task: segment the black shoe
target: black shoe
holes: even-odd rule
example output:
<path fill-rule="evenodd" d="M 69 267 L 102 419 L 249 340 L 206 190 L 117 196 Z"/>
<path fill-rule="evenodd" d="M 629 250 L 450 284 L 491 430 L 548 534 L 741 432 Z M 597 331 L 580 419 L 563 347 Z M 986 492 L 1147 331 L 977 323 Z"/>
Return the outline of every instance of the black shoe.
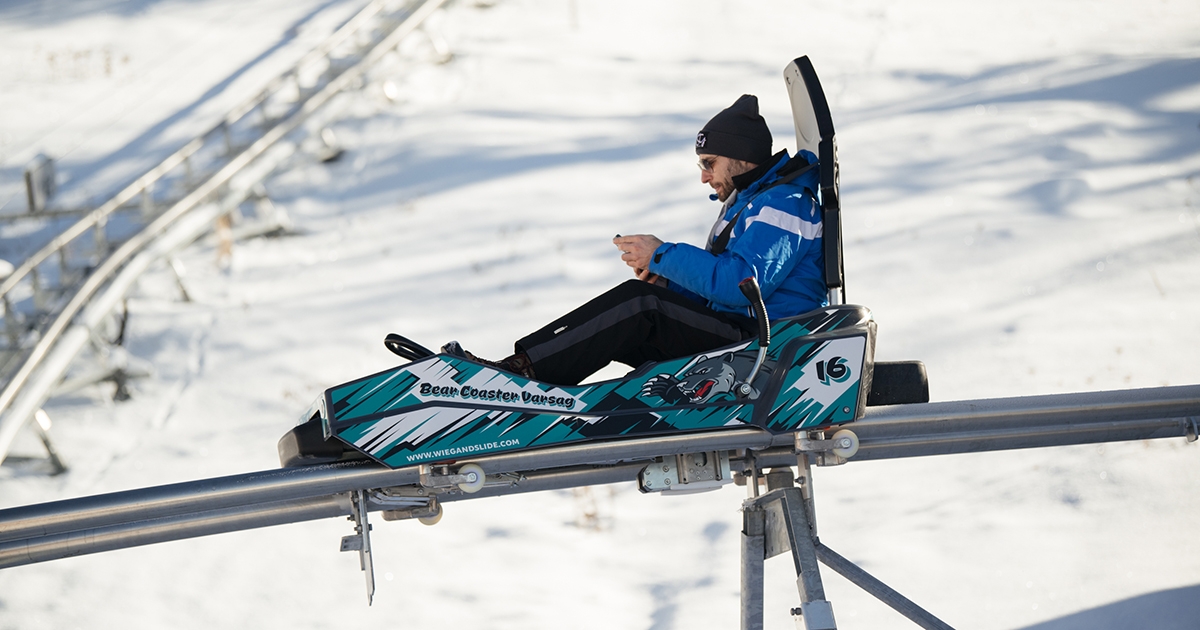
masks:
<path fill-rule="evenodd" d="M 451 356 L 476 362 L 531 379 L 536 378 L 529 358 L 523 353 L 515 354 L 500 361 L 493 361 L 481 358 L 466 350 L 456 341 L 451 341 L 442 346 L 441 353 Z"/>
<path fill-rule="evenodd" d="M 441 347 L 441 353 L 451 356 L 472 361 L 501 369 L 506 369 L 504 365 L 500 362 L 483 359 L 466 350 L 456 341 L 450 341 Z"/>

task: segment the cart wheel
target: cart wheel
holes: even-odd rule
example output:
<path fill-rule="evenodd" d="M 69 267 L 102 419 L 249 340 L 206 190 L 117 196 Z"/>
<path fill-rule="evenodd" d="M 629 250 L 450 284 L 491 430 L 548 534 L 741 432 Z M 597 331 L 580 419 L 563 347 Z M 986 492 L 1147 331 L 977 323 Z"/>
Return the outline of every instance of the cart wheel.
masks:
<path fill-rule="evenodd" d="M 436 507 L 436 512 L 428 516 L 418 517 L 418 521 L 424 525 L 431 526 L 436 525 L 442 518 L 444 511 L 441 505 L 439 503 Z"/>
<path fill-rule="evenodd" d="M 854 456 L 859 450 L 859 440 L 856 434 L 852 431 L 848 429 L 841 429 L 834 433 L 832 440 L 835 446 L 832 450 L 833 454 L 844 459 L 848 459 Z"/>
<path fill-rule="evenodd" d="M 457 474 L 468 477 L 468 481 L 458 483 L 458 486 L 464 493 L 472 493 L 476 492 L 482 488 L 485 482 L 485 475 L 483 469 L 479 466 L 475 464 L 466 464 L 457 471 Z"/>

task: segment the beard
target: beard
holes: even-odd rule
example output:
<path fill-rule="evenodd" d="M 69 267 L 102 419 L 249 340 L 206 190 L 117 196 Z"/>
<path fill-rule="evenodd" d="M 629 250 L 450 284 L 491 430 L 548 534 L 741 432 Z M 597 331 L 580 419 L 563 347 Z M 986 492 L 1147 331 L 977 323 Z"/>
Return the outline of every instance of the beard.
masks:
<path fill-rule="evenodd" d="M 724 181 L 714 181 L 709 184 L 717 195 L 719 201 L 723 202 L 727 200 L 734 190 L 733 182 L 728 179 Z M 712 184 L 718 184 L 718 186 L 712 186 Z"/>

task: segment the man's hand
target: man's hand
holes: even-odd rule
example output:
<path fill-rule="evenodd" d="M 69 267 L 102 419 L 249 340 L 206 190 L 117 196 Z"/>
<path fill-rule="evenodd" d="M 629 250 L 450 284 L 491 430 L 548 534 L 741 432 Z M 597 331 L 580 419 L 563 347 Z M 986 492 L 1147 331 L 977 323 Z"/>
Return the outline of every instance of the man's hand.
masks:
<path fill-rule="evenodd" d="M 668 287 L 668 281 L 664 278 L 645 269 L 634 269 L 635 274 L 638 279 L 648 283 L 654 284 L 663 287 Z"/>
<path fill-rule="evenodd" d="M 652 235 L 633 235 L 629 236 L 618 236 L 613 239 L 613 243 L 623 252 L 621 258 L 629 266 L 634 269 L 638 278 L 652 283 L 659 278 L 648 271 L 653 253 L 664 242 Z"/>

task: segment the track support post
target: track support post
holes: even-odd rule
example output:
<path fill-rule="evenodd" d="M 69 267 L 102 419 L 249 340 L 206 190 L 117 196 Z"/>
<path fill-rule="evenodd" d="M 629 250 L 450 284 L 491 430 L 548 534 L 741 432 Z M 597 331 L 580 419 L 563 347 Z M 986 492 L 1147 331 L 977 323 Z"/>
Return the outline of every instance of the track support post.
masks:
<path fill-rule="evenodd" d="M 765 513 L 758 505 L 744 505 L 743 510 L 743 527 L 741 541 L 741 630 L 763 630 L 763 597 L 764 587 L 763 568 L 765 557 Z"/>
<path fill-rule="evenodd" d="M 772 490 L 761 496 L 748 499 L 743 503 L 742 578 L 742 630 L 760 630 L 763 626 L 763 566 L 765 559 L 790 551 L 798 575 L 797 584 L 802 606 L 791 611 L 800 617 L 796 624 L 806 630 L 837 630 L 831 604 L 826 600 L 819 571 L 815 543 L 800 488 L 789 487 Z"/>
<path fill-rule="evenodd" d="M 794 479 L 790 468 L 775 468 L 766 473 L 768 492 L 760 496 L 752 496 L 743 502 L 743 526 L 741 546 L 741 630 L 761 630 L 763 626 L 763 566 L 766 559 L 790 551 L 797 574 L 797 587 L 802 606 L 790 610 L 802 630 L 837 630 L 831 603 L 826 600 L 818 565 L 819 561 L 926 630 L 953 630 L 950 626 L 819 542 L 815 524 L 810 453 L 800 452 L 798 456 L 799 477 Z"/>

